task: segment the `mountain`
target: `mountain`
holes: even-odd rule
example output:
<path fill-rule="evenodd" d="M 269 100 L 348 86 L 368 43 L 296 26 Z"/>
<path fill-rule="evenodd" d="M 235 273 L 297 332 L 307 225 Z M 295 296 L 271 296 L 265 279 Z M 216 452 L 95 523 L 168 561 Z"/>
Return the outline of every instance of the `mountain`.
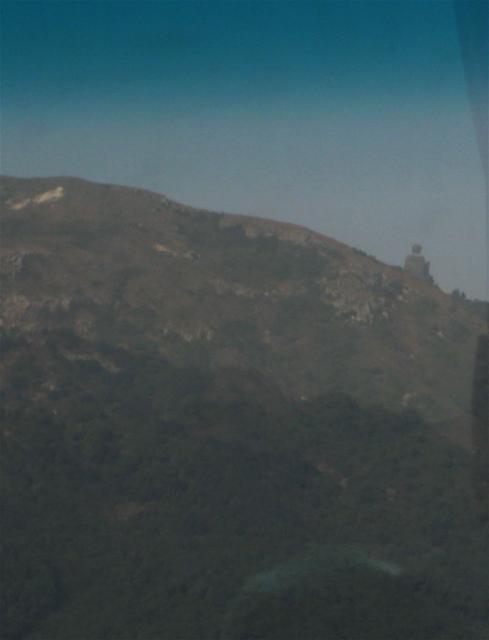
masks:
<path fill-rule="evenodd" d="M 79 346 L 66 351 L 68 358 L 101 361 L 96 346 L 101 343 L 129 351 L 151 352 L 180 365 L 207 367 L 214 371 L 230 369 L 255 370 L 292 399 L 311 398 L 323 392 L 346 391 L 357 399 L 377 402 L 396 410 L 410 406 L 459 442 L 468 442 L 471 381 L 476 338 L 484 329 L 484 321 L 461 296 L 449 296 L 437 287 L 320 234 L 290 224 L 198 210 L 175 203 L 155 193 L 64 178 L 35 179 L 2 178 L 2 257 L 3 329 L 8 333 L 23 335 L 31 345 L 41 345 L 44 334 L 60 331 L 72 333 Z M 114 365 L 102 359 L 109 369 Z"/>
<path fill-rule="evenodd" d="M 2 178 L 2 296 L 1 421 L 2 605 L 4 637 L 14 640 L 105 638 L 157 640 L 201 639 L 428 640 L 481 640 L 487 636 L 487 525 L 478 521 L 473 489 L 473 460 L 470 450 L 470 391 L 475 344 L 485 325 L 479 306 L 320 234 L 284 223 L 192 209 L 150 192 L 68 178 L 30 179 Z"/>

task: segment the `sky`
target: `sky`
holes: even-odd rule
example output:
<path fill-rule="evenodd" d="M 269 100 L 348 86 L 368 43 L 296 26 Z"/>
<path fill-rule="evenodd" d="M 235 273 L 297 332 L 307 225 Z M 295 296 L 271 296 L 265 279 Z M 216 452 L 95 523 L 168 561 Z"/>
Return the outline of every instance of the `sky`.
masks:
<path fill-rule="evenodd" d="M 487 297 L 487 244 L 485 232 L 485 183 L 466 87 L 453 5 L 449 0 L 329 1 L 131 1 L 42 1 L 6 1 L 1 3 L 1 173 L 19 176 L 72 175 L 98 181 L 148 188 L 185 203 L 214 210 L 256 215 L 305 225 L 356 247 L 390 264 L 401 264 L 413 243 L 421 242 L 437 283 L 448 292 L 457 288 L 472 297 Z"/>

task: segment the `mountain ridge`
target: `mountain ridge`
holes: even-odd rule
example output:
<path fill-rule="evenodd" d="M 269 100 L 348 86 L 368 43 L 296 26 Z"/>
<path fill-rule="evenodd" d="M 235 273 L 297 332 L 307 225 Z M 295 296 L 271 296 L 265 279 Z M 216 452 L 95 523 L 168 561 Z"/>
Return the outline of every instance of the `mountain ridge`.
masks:
<path fill-rule="evenodd" d="M 123 347 L 153 349 L 179 362 L 190 356 L 186 345 L 197 346 L 206 367 L 236 366 L 269 371 L 281 389 L 299 397 L 311 397 L 326 390 L 347 391 L 360 398 L 374 398 L 391 406 L 411 406 L 441 425 L 447 434 L 467 444 L 472 359 L 477 335 L 484 331 L 484 324 L 463 300 L 454 298 L 433 285 L 326 236 L 297 225 L 239 215 L 210 212 L 176 203 L 157 193 L 72 178 L 1 178 L 3 218 L 3 329 L 9 331 L 26 331 L 32 337 L 38 328 L 68 328 L 92 346 L 101 339 Z"/>

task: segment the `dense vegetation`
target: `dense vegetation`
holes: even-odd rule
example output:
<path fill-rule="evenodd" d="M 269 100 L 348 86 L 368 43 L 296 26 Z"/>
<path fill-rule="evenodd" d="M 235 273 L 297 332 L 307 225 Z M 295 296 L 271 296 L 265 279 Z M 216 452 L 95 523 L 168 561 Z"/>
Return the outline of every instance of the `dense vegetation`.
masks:
<path fill-rule="evenodd" d="M 3 344 L 5 358 L 16 356 L 15 370 L 2 399 L 2 589 L 3 637 L 9 640 L 137 640 L 252 640 L 457 640 L 481 640 L 487 636 L 487 577 L 484 565 L 488 534 L 476 520 L 472 503 L 470 457 L 435 434 L 413 411 L 395 414 L 374 406 L 360 406 L 344 393 L 302 402 L 291 402 L 255 372 L 177 367 L 146 351 L 136 354 L 98 344 L 94 357 L 72 357 L 84 347 L 72 333 L 50 334 L 35 355 L 22 340 L 6 337 Z M 47 372 L 56 384 L 46 385 Z"/>

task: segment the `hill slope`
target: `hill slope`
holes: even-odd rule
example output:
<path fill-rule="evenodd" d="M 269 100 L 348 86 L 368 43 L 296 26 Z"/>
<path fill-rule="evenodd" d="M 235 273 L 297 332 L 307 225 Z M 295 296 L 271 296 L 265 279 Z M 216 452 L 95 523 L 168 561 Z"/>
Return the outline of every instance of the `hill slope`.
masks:
<path fill-rule="evenodd" d="M 361 400 L 376 401 L 395 409 L 410 406 L 460 442 L 467 442 L 469 401 L 475 342 L 484 322 L 463 300 L 444 294 L 440 289 L 315 232 L 288 224 L 196 210 L 172 202 L 159 195 L 135 189 L 96 184 L 74 179 L 2 179 L 2 250 L 3 330 L 26 336 L 31 344 L 37 344 L 43 331 L 65 328 L 83 341 L 84 346 L 69 357 L 91 359 L 99 342 L 131 350 L 155 352 L 175 363 L 220 368 L 257 369 L 291 398 L 310 398 L 326 391 L 346 391 Z"/>
<path fill-rule="evenodd" d="M 487 637 L 487 528 L 479 524 L 473 498 L 471 455 L 445 434 L 463 440 L 475 337 L 483 322 L 469 304 L 323 236 L 289 225 L 188 209 L 151 193 L 69 179 L 24 180 L 2 179 L 2 314 L 1 404 L 2 630 L 8 640 L 84 640 L 88 638 L 159 640 L 280 640 L 481 640 Z"/>

